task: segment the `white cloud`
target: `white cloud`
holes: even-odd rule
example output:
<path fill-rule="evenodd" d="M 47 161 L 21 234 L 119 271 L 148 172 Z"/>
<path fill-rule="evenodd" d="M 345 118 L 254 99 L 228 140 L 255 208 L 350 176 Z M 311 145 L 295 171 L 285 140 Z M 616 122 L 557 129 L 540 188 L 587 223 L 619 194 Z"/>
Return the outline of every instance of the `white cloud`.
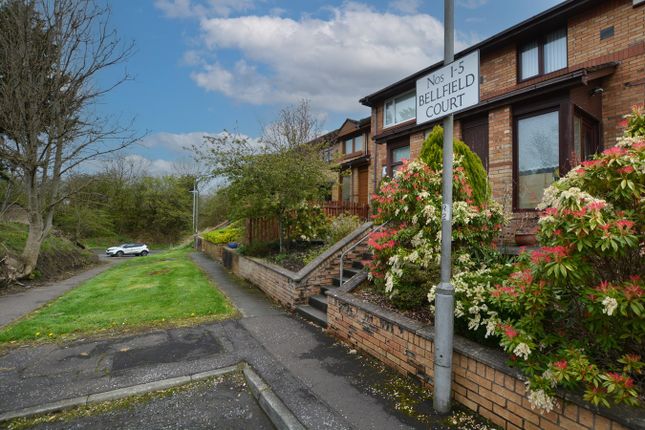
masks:
<path fill-rule="evenodd" d="M 189 148 L 195 145 L 201 145 L 203 142 L 203 137 L 206 135 L 210 135 L 212 133 L 202 132 L 176 133 L 159 132 L 147 136 L 141 141 L 141 145 L 149 149 L 155 148 L 158 149 L 164 149 L 171 152 L 186 153 L 185 148 Z"/>
<path fill-rule="evenodd" d="M 432 64 L 442 58 L 443 26 L 435 17 L 426 14 L 402 15 L 378 12 L 368 6 L 357 3 L 346 3 L 338 8 L 331 8 L 330 19 L 305 17 L 298 20 L 276 16 L 247 16 L 232 18 L 210 18 L 200 20 L 205 48 L 215 52 L 221 49 L 239 51 L 241 59 L 232 64 L 217 62 L 205 65 L 191 74 L 193 80 L 204 89 L 221 93 L 238 100 L 252 104 L 293 103 L 303 98 L 311 99 L 313 107 L 339 112 L 357 111 L 359 98 Z M 457 50 L 466 47 L 464 43 L 457 40 Z"/>
<path fill-rule="evenodd" d="M 457 0 L 457 5 L 468 9 L 475 9 L 480 7 L 483 6 L 488 3 L 488 0 Z"/>
<path fill-rule="evenodd" d="M 417 14 L 418 10 L 421 5 L 421 0 L 395 0 L 390 3 L 390 7 L 401 12 L 405 14 Z"/>
<path fill-rule="evenodd" d="M 167 17 L 174 18 L 202 17 L 211 16 L 221 16 L 226 17 L 236 12 L 243 12 L 254 8 L 254 0 L 159 0 L 155 0 L 155 6 L 163 12 Z"/>
<path fill-rule="evenodd" d="M 142 174 L 154 176 L 161 176 L 174 173 L 174 165 L 173 161 L 161 159 L 152 159 L 136 154 L 129 154 L 124 157 L 125 160 L 135 166 L 138 166 Z"/>

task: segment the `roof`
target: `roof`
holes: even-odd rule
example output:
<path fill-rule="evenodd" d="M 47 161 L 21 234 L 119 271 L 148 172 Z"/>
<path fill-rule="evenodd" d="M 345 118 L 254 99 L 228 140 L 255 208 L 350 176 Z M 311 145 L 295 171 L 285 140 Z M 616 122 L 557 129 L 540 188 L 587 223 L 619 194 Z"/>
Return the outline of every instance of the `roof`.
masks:
<path fill-rule="evenodd" d="M 464 56 L 476 50 L 487 50 L 506 43 L 510 40 L 522 37 L 527 34 L 534 34 L 537 27 L 548 25 L 552 25 L 560 20 L 564 20 L 571 15 L 577 13 L 581 10 L 602 1 L 603 0 L 567 0 L 559 4 L 498 33 L 490 37 L 455 54 L 455 60 Z M 384 88 L 360 99 L 361 104 L 372 107 L 375 101 L 381 99 L 398 94 L 402 88 L 412 88 L 418 79 L 443 65 L 443 61 L 439 61 L 431 66 L 416 72 Z"/>

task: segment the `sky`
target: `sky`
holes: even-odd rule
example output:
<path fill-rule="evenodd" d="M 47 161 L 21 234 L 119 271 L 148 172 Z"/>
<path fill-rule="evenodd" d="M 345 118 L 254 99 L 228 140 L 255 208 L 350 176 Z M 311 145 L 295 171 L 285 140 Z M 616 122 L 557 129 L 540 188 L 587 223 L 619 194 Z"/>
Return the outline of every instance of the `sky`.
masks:
<path fill-rule="evenodd" d="M 231 131 L 255 138 L 260 136 L 263 125 L 273 120 L 280 108 L 308 99 L 325 132 L 338 128 L 346 118 L 360 119 L 370 115 L 370 110 L 359 103 L 359 99 L 440 60 L 443 54 L 443 1 L 391 0 L 367 1 L 309 0 L 110 0 L 111 24 L 124 42 L 134 41 L 136 51 L 125 63 L 100 76 L 99 85 L 107 85 L 126 70 L 133 78 L 106 95 L 99 107 L 100 113 L 125 119 L 134 118 L 133 129 L 144 137 L 140 144 L 128 148 L 129 157 L 143 160 L 152 175 L 173 172 L 173 163 L 190 161 L 190 153 L 183 148 L 201 144 L 203 135 Z M 557 4 L 559 0 L 455 0 L 456 52 Z"/>

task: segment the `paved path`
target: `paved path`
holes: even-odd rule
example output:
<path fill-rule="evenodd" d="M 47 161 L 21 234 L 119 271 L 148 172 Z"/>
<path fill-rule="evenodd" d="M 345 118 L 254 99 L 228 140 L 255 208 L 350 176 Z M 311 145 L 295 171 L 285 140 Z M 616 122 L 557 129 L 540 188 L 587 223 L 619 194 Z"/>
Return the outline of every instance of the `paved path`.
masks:
<path fill-rule="evenodd" d="M 14 349 L 0 357 L 0 413 L 46 403 L 224 367 L 245 361 L 270 385 L 273 391 L 306 427 L 312 429 L 377 429 L 430 428 L 427 423 L 423 424 L 397 411 L 393 400 L 382 393 L 384 385 L 395 376 L 372 360 L 352 353 L 316 328 L 272 305 L 260 291 L 232 277 L 218 264 L 201 254 L 193 254 L 194 259 L 241 311 L 242 318 L 187 328 L 162 330 L 126 337 L 74 342 L 62 345 L 52 344 Z"/>
<path fill-rule="evenodd" d="M 108 269 L 119 262 L 123 261 L 126 259 L 100 258 L 99 259 L 102 264 L 64 280 L 42 286 L 29 288 L 22 292 L 0 296 L 0 328 L 49 302 L 55 299 L 74 287 Z"/>

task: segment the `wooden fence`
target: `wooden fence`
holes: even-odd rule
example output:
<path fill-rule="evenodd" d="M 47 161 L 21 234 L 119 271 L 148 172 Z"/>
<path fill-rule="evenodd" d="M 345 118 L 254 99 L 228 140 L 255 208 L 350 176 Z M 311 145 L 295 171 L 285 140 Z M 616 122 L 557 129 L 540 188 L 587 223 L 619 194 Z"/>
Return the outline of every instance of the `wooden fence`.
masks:
<path fill-rule="evenodd" d="M 243 243 L 248 244 L 259 242 L 273 242 L 279 240 L 279 227 L 276 219 L 268 218 L 253 218 L 246 220 L 245 229 L 245 235 Z M 318 204 L 322 207 L 324 213 L 329 217 L 336 217 L 345 213 L 358 216 L 362 220 L 367 220 L 369 212 L 369 206 L 366 204 L 362 204 L 350 202 L 334 201 L 311 203 Z"/>
<path fill-rule="evenodd" d="M 369 208 L 368 204 L 340 201 L 327 201 L 320 203 L 323 209 L 325 214 L 330 217 L 336 217 L 345 213 L 358 216 L 362 220 L 367 220 L 369 212 Z"/>

